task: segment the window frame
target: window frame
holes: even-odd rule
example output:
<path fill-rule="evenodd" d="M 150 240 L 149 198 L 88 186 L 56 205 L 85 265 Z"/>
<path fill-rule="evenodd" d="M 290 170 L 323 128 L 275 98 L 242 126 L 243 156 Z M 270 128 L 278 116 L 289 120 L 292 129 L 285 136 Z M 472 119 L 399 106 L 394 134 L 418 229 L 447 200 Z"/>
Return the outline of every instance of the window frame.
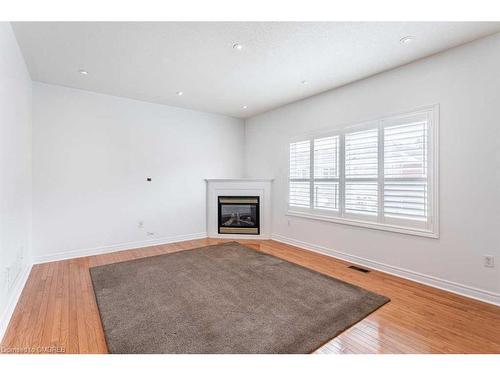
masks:
<path fill-rule="evenodd" d="M 312 199 L 311 184 L 311 173 L 310 168 L 312 164 L 310 159 L 312 155 L 312 142 L 309 138 L 295 141 L 290 143 L 297 143 L 302 142 L 309 141 L 309 178 L 300 178 L 296 177 L 290 178 L 290 166 L 291 162 L 290 155 L 290 145 L 289 143 L 288 156 L 288 171 L 287 176 L 288 180 L 287 199 L 287 203 L 288 207 L 293 207 L 298 212 L 302 211 L 306 212 L 311 209 L 299 206 L 290 206 L 290 192 L 291 182 L 301 182 L 308 183 L 309 187 L 309 206 L 311 206 Z"/>
<path fill-rule="evenodd" d="M 310 140 L 310 175 L 308 180 L 310 184 L 310 207 L 297 207 L 289 205 L 290 181 L 290 161 L 288 155 L 287 178 L 287 208 L 286 215 L 290 216 L 331 222 L 348 225 L 439 239 L 439 104 L 425 106 L 409 111 L 388 115 L 364 122 L 324 129 L 294 137 L 289 139 L 288 148 L 291 143 Z M 427 137 L 427 178 L 428 220 L 420 223 L 416 220 L 386 217 L 383 213 L 384 205 L 384 128 L 390 126 L 398 119 L 426 115 L 428 120 Z M 345 188 L 346 184 L 345 169 L 345 134 L 370 129 L 378 128 L 378 163 L 377 186 L 378 196 L 377 215 L 370 215 L 350 213 L 345 213 Z M 329 210 L 313 208 L 314 160 L 314 140 L 333 136 L 339 136 L 339 156 L 338 160 L 339 182 L 339 210 Z"/>
<path fill-rule="evenodd" d="M 310 145 L 310 168 L 313 167 L 314 168 L 310 174 L 310 181 L 309 179 L 310 187 L 310 205 L 315 211 L 322 212 L 326 214 L 333 213 L 340 214 L 340 204 L 341 198 L 339 196 L 337 205 L 337 209 L 314 208 L 316 200 L 315 197 L 315 182 L 337 182 L 339 189 L 339 194 L 340 194 L 340 152 L 341 152 L 340 147 L 341 134 L 330 134 L 327 136 L 323 136 L 315 137 L 311 140 Z M 316 172 L 314 162 L 311 158 L 315 159 L 315 154 L 314 154 L 316 142 L 315 141 L 319 139 L 334 138 L 338 138 L 336 159 L 337 163 L 337 177 L 320 177 L 316 178 L 315 175 Z"/>
<path fill-rule="evenodd" d="M 377 182 L 377 192 L 379 197 L 379 191 L 380 167 L 380 160 L 379 156 L 380 150 L 380 136 L 379 123 L 376 119 L 375 121 L 369 121 L 359 124 L 345 127 L 341 137 L 343 145 L 342 152 L 343 152 L 342 159 L 342 172 L 343 184 L 341 187 L 343 196 L 342 209 L 340 212 L 339 218 L 344 218 L 350 220 L 365 222 L 378 222 L 377 217 L 378 219 L 379 210 L 376 215 L 361 214 L 359 213 L 346 212 L 345 207 L 345 202 L 346 186 L 348 182 Z M 378 164 L 377 177 L 346 177 L 345 170 L 345 138 L 346 134 L 370 130 L 373 129 L 378 129 L 377 136 L 377 160 Z M 378 211 L 380 206 L 380 199 L 378 199 L 377 205 Z"/>

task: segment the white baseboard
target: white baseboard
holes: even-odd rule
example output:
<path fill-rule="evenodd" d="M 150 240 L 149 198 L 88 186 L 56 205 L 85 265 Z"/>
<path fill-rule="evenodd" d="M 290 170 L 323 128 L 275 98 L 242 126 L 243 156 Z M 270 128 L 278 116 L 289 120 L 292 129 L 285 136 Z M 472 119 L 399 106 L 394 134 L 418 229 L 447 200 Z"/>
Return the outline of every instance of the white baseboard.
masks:
<path fill-rule="evenodd" d="M 419 283 L 478 300 L 488 303 L 500 306 L 500 294 L 450 281 L 402 268 L 393 266 L 335 250 L 325 247 L 290 238 L 276 234 L 272 234 L 271 238 L 276 241 L 303 248 L 312 251 L 344 260 L 353 263 Z"/>
<path fill-rule="evenodd" d="M 10 296 L 6 305 L 1 313 L 0 324 L 0 342 L 2 341 L 7 329 L 8 325 L 13 314 L 20 297 L 30 273 L 32 268 L 32 263 L 28 263 L 30 264 L 25 265 L 13 286 L 11 290 Z"/>
<path fill-rule="evenodd" d="M 34 264 L 50 262 L 76 258 L 114 252 L 139 248 L 143 247 L 168 244 L 169 243 L 179 242 L 197 239 L 206 238 L 208 233 L 204 232 L 199 232 L 190 234 L 165 237 L 142 241 L 137 241 L 91 248 L 72 250 L 63 252 L 59 252 L 48 255 L 34 256 Z"/>

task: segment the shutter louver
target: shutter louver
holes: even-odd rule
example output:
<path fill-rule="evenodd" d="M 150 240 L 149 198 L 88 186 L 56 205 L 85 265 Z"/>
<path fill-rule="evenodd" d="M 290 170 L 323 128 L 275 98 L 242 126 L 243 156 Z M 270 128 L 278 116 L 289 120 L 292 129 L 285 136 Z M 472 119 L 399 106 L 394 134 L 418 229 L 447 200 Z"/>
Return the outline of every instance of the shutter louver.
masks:
<path fill-rule="evenodd" d="M 428 194 L 427 189 L 427 121 L 415 121 L 400 125 L 387 127 L 384 130 L 384 216 L 410 220 L 426 221 L 428 216 L 427 201 Z"/>
<path fill-rule="evenodd" d="M 289 205 L 299 207 L 310 207 L 310 140 L 305 141 L 290 143 L 290 153 L 289 178 L 290 182 L 289 187 Z"/>
<path fill-rule="evenodd" d="M 290 206 L 305 207 L 310 207 L 310 183 L 308 182 L 295 181 L 291 180 L 290 183 L 289 202 Z"/>
<path fill-rule="evenodd" d="M 426 220 L 427 216 L 427 183 L 423 182 L 401 181 L 397 182 L 391 181 L 386 181 L 384 191 L 384 210 L 385 216 L 417 220 Z"/>
<path fill-rule="evenodd" d="M 367 215 L 377 215 L 378 209 L 378 186 L 377 182 L 378 172 L 378 128 L 351 133 L 345 134 L 345 210 L 347 213 Z"/>
<path fill-rule="evenodd" d="M 338 156 L 339 136 L 333 136 L 332 137 L 322 138 L 314 140 L 314 179 L 327 178 L 338 178 Z"/>
<path fill-rule="evenodd" d="M 338 210 L 339 200 L 339 174 L 338 169 L 339 147 L 339 136 L 331 136 L 333 137 L 320 138 L 314 140 L 314 177 L 313 186 L 314 208 L 326 210 Z"/>
<path fill-rule="evenodd" d="M 345 193 L 345 210 L 350 213 L 372 215 L 377 215 L 378 199 L 378 189 L 377 182 L 346 182 Z"/>
<path fill-rule="evenodd" d="M 377 178 L 378 172 L 378 129 L 373 129 L 346 134 L 345 139 L 345 174 L 346 178 L 355 178 L 359 177 L 364 178 Z"/>

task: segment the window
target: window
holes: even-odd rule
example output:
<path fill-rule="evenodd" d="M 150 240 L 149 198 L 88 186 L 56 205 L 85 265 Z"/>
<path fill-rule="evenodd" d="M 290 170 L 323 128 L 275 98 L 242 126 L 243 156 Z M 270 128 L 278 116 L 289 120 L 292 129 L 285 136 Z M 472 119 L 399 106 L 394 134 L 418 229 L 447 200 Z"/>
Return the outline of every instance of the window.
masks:
<path fill-rule="evenodd" d="M 426 221 L 428 216 L 428 197 L 427 193 L 428 183 L 427 177 L 428 127 L 426 119 L 406 119 L 397 125 L 384 127 L 384 213 L 387 218 L 396 218 L 408 220 Z"/>
<path fill-rule="evenodd" d="M 345 212 L 349 213 L 365 215 L 377 215 L 378 205 L 378 128 L 354 132 L 345 134 Z"/>
<path fill-rule="evenodd" d="M 289 185 L 289 202 L 290 206 L 299 207 L 310 207 L 310 140 L 299 142 L 290 144 L 290 161 L 289 176 L 290 180 Z"/>
<path fill-rule="evenodd" d="M 437 138 L 437 106 L 415 112 L 348 127 L 342 130 L 311 137 L 290 144 L 289 187 L 289 214 L 349 224 L 433 237 L 438 236 L 436 219 L 437 207 L 437 177 L 437 155 L 435 142 Z"/>
<path fill-rule="evenodd" d="M 333 136 L 324 138 L 314 139 L 314 172 L 312 190 L 313 207 L 318 209 L 338 211 L 339 207 L 339 175 L 338 168 L 339 136 Z"/>

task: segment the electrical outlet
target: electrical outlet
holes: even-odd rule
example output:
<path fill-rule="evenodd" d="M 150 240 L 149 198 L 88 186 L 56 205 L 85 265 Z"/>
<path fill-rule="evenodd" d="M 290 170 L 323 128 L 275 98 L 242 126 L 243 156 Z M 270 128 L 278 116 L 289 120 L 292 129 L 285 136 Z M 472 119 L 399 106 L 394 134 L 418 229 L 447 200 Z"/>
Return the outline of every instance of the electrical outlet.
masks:
<path fill-rule="evenodd" d="M 142 221 L 138 221 L 138 228 L 143 228 L 144 226 L 144 222 Z"/>
<path fill-rule="evenodd" d="M 489 268 L 493 268 L 495 267 L 494 262 L 494 256 L 489 255 L 485 255 L 484 258 L 484 266 Z"/>

